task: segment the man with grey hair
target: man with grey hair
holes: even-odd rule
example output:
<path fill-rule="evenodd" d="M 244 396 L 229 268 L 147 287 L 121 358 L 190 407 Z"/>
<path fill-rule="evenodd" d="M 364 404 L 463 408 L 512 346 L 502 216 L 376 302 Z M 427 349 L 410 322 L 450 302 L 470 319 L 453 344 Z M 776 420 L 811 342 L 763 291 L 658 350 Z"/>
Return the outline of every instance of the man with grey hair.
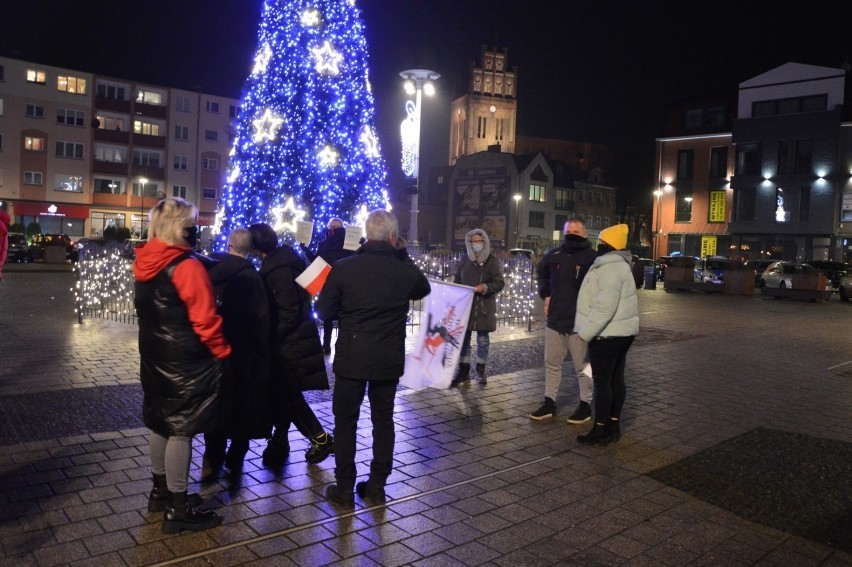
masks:
<path fill-rule="evenodd" d="M 354 506 L 354 490 L 364 499 L 377 503 L 385 501 L 385 486 L 392 469 L 395 434 L 393 416 L 395 391 L 404 370 L 405 325 L 410 301 L 425 297 L 431 290 L 428 280 L 409 258 L 399 237 L 397 220 L 393 214 L 384 210 L 374 210 L 368 215 L 365 225 L 367 240 L 355 255 L 341 260 L 335 264 L 319 296 L 316 307 L 322 319 L 338 319 L 339 328 L 333 367 L 335 378 L 332 407 L 335 420 L 335 475 L 337 483 L 327 487 L 326 496 L 332 503 L 347 507 Z M 357 423 L 365 393 L 369 396 L 372 427 L 373 453 L 368 480 L 356 484 L 357 472 L 355 463 Z"/>

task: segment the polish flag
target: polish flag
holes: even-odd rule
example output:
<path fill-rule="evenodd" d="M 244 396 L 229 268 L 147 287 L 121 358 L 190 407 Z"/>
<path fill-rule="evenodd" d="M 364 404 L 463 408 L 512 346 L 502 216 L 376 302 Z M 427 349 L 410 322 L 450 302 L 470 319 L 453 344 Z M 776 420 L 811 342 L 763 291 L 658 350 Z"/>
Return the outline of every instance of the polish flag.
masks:
<path fill-rule="evenodd" d="M 309 267 L 296 278 L 296 282 L 314 296 L 320 292 L 331 270 L 331 266 L 319 256 L 308 266 Z"/>

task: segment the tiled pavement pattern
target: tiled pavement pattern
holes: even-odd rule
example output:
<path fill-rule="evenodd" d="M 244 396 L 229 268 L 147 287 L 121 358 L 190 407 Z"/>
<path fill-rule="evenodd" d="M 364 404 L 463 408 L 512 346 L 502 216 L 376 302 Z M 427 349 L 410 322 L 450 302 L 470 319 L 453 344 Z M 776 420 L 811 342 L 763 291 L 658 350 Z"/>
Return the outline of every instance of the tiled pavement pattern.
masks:
<path fill-rule="evenodd" d="M 849 445 L 852 441 L 852 304 L 799 302 L 640 290 L 642 335 L 628 356 L 628 396 L 621 443 L 603 449 L 580 447 L 573 438 L 589 426 L 568 426 L 563 420 L 577 402 L 576 387 L 562 387 L 557 418 L 535 423 L 525 416 L 542 401 L 541 331 L 500 331 L 495 338 L 495 358 L 488 386 L 445 391 L 403 392 L 398 396 L 396 460 L 386 507 L 367 508 L 359 499 L 351 514 L 328 505 L 321 494 L 333 479 L 333 460 L 309 467 L 302 456 L 307 444 L 292 432 L 292 455 L 282 472 L 260 469 L 258 443 L 239 486 L 226 480 L 195 486 L 225 518 L 223 526 L 197 534 L 163 536 L 159 515 L 145 513 L 150 480 L 145 428 L 101 430 L 96 415 L 127 411 L 124 399 L 95 393 L 132 390 L 136 375 L 135 327 L 90 318 L 78 326 L 67 293 L 73 281 L 68 273 L 10 272 L 0 286 L 0 400 L 15 401 L 14 423 L 0 423 L 0 434 L 13 435 L 37 421 L 61 420 L 62 404 L 48 405 L 38 396 L 73 392 L 86 418 L 67 422 L 64 435 L 0 445 L 0 565 L 504 565 L 852 565 L 847 532 L 814 541 L 779 528 L 777 518 L 752 517 L 751 510 L 774 511 L 797 503 L 786 492 L 794 485 L 800 499 L 819 501 L 830 487 L 831 506 L 802 506 L 802 512 L 827 525 L 848 526 L 852 508 L 852 481 Z M 708 463 L 725 471 L 724 456 L 745 439 L 744 453 L 762 447 L 756 458 L 731 458 L 730 467 L 747 467 L 718 488 L 704 486 Z M 760 495 L 736 509 L 722 497 L 738 482 Z M 313 404 L 322 421 L 332 425 L 328 397 Z M 200 461 L 197 441 L 191 476 L 198 480 Z M 369 419 L 360 421 L 360 435 L 369 438 Z"/>

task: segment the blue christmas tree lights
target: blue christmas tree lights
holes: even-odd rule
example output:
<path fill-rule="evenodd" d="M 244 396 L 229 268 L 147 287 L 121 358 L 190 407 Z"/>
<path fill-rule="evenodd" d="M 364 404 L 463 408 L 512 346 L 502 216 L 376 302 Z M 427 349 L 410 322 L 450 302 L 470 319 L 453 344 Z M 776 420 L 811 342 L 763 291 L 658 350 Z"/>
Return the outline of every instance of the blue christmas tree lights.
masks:
<path fill-rule="evenodd" d="M 368 77 L 367 48 L 361 16 L 353 0 L 267 0 L 264 4 L 254 65 L 244 87 L 240 109 L 235 123 L 236 135 L 230 155 L 229 170 L 216 218 L 217 248 L 223 249 L 228 232 L 258 222 L 269 222 L 285 240 L 292 243 L 296 220 L 313 220 L 315 233 L 321 231 L 330 218 L 337 217 L 355 223 L 371 209 L 388 208 L 387 175 L 374 123 L 374 104 Z"/>

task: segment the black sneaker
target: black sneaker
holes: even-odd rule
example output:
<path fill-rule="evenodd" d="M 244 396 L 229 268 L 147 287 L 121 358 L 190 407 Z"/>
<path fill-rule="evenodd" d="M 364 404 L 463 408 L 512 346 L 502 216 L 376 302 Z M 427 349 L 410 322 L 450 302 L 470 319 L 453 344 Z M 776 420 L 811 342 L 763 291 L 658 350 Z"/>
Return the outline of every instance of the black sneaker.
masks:
<path fill-rule="evenodd" d="M 334 438 L 329 434 L 325 432 L 323 441 L 320 442 L 313 438 L 310 440 L 311 446 L 305 454 L 306 461 L 310 464 L 317 464 L 325 460 L 328 456 L 334 452 Z"/>
<path fill-rule="evenodd" d="M 286 432 L 281 432 L 276 430 L 263 452 L 262 457 L 263 464 L 267 466 L 279 466 L 283 464 L 289 455 L 290 450 L 288 437 Z"/>
<path fill-rule="evenodd" d="M 534 412 L 528 415 L 532 420 L 542 420 L 550 418 L 555 414 L 556 408 L 555 403 L 550 397 L 545 397 L 545 400 L 541 407 L 540 407 Z"/>
<path fill-rule="evenodd" d="M 367 481 L 363 481 L 356 484 L 356 492 L 360 498 L 371 501 L 378 504 L 386 503 L 386 495 L 383 487 L 378 486 Z"/>
<path fill-rule="evenodd" d="M 570 424 L 581 424 L 590 421 L 592 415 L 592 411 L 589 402 L 581 401 L 575 412 L 565 421 Z"/>

